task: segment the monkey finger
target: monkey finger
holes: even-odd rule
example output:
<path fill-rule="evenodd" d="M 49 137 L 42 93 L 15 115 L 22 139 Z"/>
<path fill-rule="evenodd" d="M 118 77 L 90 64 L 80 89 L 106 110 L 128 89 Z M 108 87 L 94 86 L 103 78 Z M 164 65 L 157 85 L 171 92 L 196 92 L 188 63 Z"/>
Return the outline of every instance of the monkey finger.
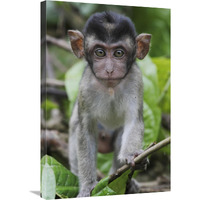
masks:
<path fill-rule="evenodd" d="M 146 170 L 147 168 L 148 163 L 149 165 L 149 160 L 150 159 L 146 158 L 141 161 L 141 162 L 136 164 L 135 168 L 138 170 Z"/>
<path fill-rule="evenodd" d="M 131 169 L 132 168 L 136 166 L 136 164 L 134 160 L 139 154 L 140 153 L 136 153 L 136 154 L 129 156 L 126 158 L 126 162 L 129 166 L 130 164 Z"/>

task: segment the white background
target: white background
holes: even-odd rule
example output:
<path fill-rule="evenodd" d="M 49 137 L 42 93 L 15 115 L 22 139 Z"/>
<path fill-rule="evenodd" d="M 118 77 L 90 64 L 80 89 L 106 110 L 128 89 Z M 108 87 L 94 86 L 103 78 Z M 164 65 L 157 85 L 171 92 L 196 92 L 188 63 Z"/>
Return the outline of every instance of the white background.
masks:
<path fill-rule="evenodd" d="M 40 185 L 40 120 L 40 1 L 36 0 L 3 0 L 0 5 L 0 70 L 0 184 L 0 199 L 5 200 L 5 199 L 36 200 L 41 198 L 31 191 L 39 191 Z M 172 131 L 172 151 L 171 192 L 120 196 L 115 196 L 107 198 L 103 197 L 97 199 L 141 199 L 168 200 L 173 198 L 200 199 L 199 189 L 200 185 L 199 149 L 200 143 L 199 136 L 200 132 L 199 128 L 200 120 L 199 114 L 200 72 L 200 66 L 199 62 L 200 54 L 200 32 L 199 27 L 200 15 L 199 4 L 197 0 L 184 1 L 160 0 L 127 0 L 125 1 L 107 0 L 100 3 L 156 7 L 160 7 L 171 8 L 172 29 L 171 46 L 171 51 L 172 101 L 171 105 Z M 101 1 L 83 1 L 87 2 L 97 3 Z"/>

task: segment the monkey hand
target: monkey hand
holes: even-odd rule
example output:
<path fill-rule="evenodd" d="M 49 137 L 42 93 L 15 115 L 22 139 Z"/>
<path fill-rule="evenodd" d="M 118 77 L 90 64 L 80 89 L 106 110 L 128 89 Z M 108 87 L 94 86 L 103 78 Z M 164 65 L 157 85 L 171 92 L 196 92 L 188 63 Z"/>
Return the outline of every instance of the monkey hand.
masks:
<path fill-rule="evenodd" d="M 80 197 L 89 197 L 93 188 L 95 187 L 98 182 L 99 181 L 95 181 L 95 182 L 89 185 L 82 187 L 82 188 L 79 192 L 78 197 L 77 195 L 78 199 Z"/>
<path fill-rule="evenodd" d="M 147 157 L 142 160 L 141 162 L 136 164 L 134 161 L 134 159 L 144 151 L 145 150 L 139 150 L 137 151 L 131 155 L 128 155 L 125 160 L 126 160 L 126 163 L 130 165 L 132 167 L 133 167 L 138 170 L 146 170 L 147 168 L 148 163 L 149 165 L 149 161 Z"/>

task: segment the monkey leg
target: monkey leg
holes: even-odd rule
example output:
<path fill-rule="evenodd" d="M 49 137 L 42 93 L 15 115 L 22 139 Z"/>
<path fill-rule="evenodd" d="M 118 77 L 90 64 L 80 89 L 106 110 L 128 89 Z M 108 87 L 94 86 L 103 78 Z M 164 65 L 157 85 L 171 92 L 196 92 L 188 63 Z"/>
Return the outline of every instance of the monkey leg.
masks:
<path fill-rule="evenodd" d="M 118 155 L 120 150 L 121 144 L 121 140 L 123 132 L 121 127 L 120 129 L 119 129 L 113 133 L 115 134 L 114 137 L 113 144 L 114 142 L 114 152 L 112 166 L 109 172 L 109 174 L 112 174 L 116 172 L 117 170 L 118 169 L 124 164 L 126 163 L 121 163 L 118 159 Z"/>
<path fill-rule="evenodd" d="M 77 138 L 76 134 L 77 136 L 78 127 L 77 127 L 74 132 L 70 132 L 69 135 L 69 160 L 70 168 L 71 172 L 75 174 L 77 177 L 78 175 L 78 167 L 77 152 Z"/>
<path fill-rule="evenodd" d="M 126 194 L 130 194 L 139 193 L 140 191 L 140 185 L 136 180 L 132 178 L 132 179 L 127 183 Z"/>

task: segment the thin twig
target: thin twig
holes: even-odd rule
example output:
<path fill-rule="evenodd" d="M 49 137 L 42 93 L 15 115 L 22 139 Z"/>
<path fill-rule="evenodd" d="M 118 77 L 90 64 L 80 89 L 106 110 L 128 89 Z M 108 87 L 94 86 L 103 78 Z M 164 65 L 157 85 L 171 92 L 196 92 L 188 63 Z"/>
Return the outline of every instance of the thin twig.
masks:
<path fill-rule="evenodd" d="M 145 158 L 155 152 L 162 148 L 170 143 L 170 137 L 167 138 L 152 146 L 147 148 L 144 152 L 137 156 L 134 160 L 135 164 L 139 163 Z M 126 164 L 124 165 L 116 171 L 116 173 L 111 175 L 110 177 L 110 181 L 111 181 L 117 178 L 118 177 L 122 175 L 120 174 L 122 174 L 129 169 L 130 169 L 130 165 Z M 134 168 L 133 166 L 132 170 Z"/>
<path fill-rule="evenodd" d="M 161 141 L 155 145 L 150 148 L 146 150 L 134 159 L 134 161 L 136 164 L 141 162 L 143 159 L 156 151 L 157 151 L 170 143 L 171 138 L 169 137 Z"/>
<path fill-rule="evenodd" d="M 51 87 L 45 87 L 43 86 L 41 90 L 42 97 L 45 97 L 47 95 L 52 95 L 58 98 L 58 99 L 65 98 L 65 99 L 68 98 L 66 91 L 59 89 Z"/>
<path fill-rule="evenodd" d="M 51 86 L 62 87 L 66 86 L 65 85 L 64 81 L 58 80 L 56 79 L 46 78 L 45 81 L 42 81 L 42 85 Z"/>
<path fill-rule="evenodd" d="M 47 35 L 46 36 L 46 41 L 51 43 L 57 46 L 62 48 L 67 51 L 72 51 L 71 48 L 71 46 L 64 40 L 55 38 L 51 36 Z"/>

